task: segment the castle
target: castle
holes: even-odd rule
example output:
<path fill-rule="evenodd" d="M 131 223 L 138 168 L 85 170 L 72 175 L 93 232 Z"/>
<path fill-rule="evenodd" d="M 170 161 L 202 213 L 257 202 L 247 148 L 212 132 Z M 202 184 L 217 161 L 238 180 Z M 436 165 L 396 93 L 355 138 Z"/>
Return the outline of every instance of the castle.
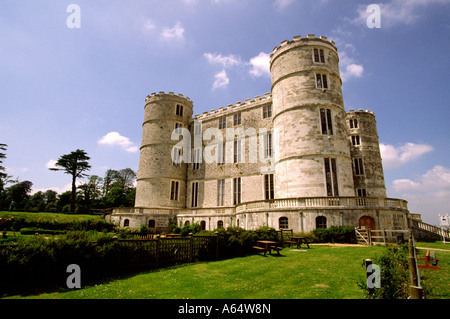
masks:
<path fill-rule="evenodd" d="M 345 111 L 342 93 L 338 53 L 334 42 L 323 36 L 308 35 L 307 37 L 297 36 L 275 48 L 270 56 L 271 92 L 245 101 L 193 116 L 193 101 L 180 94 L 159 92 L 149 95 L 146 99 L 137 183 L 135 207 L 116 209 L 110 217 L 113 222 L 122 227 L 138 228 L 143 225 L 165 231 L 171 222 L 180 226 L 198 222 L 206 231 L 229 226 L 251 229 L 267 226 L 279 229 L 291 229 L 295 232 L 306 232 L 317 228 L 344 225 L 374 229 L 407 229 L 409 214 L 406 200 L 386 198 L 386 192 L 375 117 L 373 112 L 361 109 Z"/>

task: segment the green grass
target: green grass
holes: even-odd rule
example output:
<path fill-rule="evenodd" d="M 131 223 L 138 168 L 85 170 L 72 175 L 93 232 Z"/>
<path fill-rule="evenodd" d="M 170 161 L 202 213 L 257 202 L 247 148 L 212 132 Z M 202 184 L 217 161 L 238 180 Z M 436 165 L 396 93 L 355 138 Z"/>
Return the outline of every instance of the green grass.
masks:
<path fill-rule="evenodd" d="M 424 291 L 428 294 L 428 298 L 433 299 L 450 299 L 450 243 L 444 244 L 441 242 L 417 242 L 416 247 L 428 248 L 436 253 L 436 257 L 439 261 L 437 266 L 441 268 L 441 270 L 427 269 L 420 269 L 421 283 L 424 288 Z M 418 249 L 418 253 L 417 258 L 425 257 L 427 249 Z M 425 265 L 425 261 L 421 260 L 417 260 L 419 265 Z"/>
<path fill-rule="evenodd" d="M 111 281 L 107 283 L 76 290 L 70 290 L 63 292 L 46 293 L 27 297 L 57 299 L 63 298 L 78 299 L 126 298 L 139 299 L 271 299 L 319 299 L 332 298 L 337 299 L 364 298 L 364 292 L 358 287 L 357 282 L 365 278 L 365 270 L 362 265 L 364 259 L 371 258 L 384 251 L 385 247 L 346 247 L 312 246 L 312 248 L 299 251 L 287 248 L 282 251 L 282 256 L 269 256 L 256 255 L 212 262 L 191 264 L 141 273 L 127 278 Z M 12 298 L 20 298 L 23 296 L 12 296 Z"/>
<path fill-rule="evenodd" d="M 39 213 L 31 212 L 14 212 L 0 211 L 0 218 L 12 218 L 10 217 L 18 218 L 20 217 L 30 221 L 54 221 L 62 223 L 69 222 L 76 222 L 90 220 L 103 220 L 103 217 L 100 215 L 85 215 L 56 213 L 38 212 Z"/>

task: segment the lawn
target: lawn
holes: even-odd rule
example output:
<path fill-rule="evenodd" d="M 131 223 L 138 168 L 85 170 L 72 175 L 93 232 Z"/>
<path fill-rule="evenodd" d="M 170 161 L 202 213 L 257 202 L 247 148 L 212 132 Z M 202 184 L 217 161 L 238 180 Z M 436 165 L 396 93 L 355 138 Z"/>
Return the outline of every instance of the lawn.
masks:
<path fill-rule="evenodd" d="M 42 212 L 38 213 L 32 212 L 14 212 L 0 211 L 0 218 L 9 218 L 13 217 L 16 218 L 24 218 L 28 221 L 48 221 L 53 222 L 53 221 L 62 223 L 77 222 L 91 220 L 105 220 L 101 215 L 92 215 L 72 214 L 54 213 Z"/>
<path fill-rule="evenodd" d="M 255 255 L 212 262 L 198 263 L 145 272 L 125 278 L 111 281 L 107 283 L 75 290 L 34 295 L 26 298 L 53 299 L 101 299 L 105 298 L 112 299 L 118 298 L 123 299 L 274 299 L 359 299 L 364 298 L 364 292 L 358 287 L 357 282 L 365 279 L 365 270 L 362 266 L 363 260 L 382 254 L 386 248 L 381 246 L 371 247 L 350 247 L 315 245 L 308 249 L 293 249 L 285 248 L 282 252 L 282 256 L 270 255 L 266 257 Z M 21 298 L 24 296 L 12 296 L 12 298 Z"/>

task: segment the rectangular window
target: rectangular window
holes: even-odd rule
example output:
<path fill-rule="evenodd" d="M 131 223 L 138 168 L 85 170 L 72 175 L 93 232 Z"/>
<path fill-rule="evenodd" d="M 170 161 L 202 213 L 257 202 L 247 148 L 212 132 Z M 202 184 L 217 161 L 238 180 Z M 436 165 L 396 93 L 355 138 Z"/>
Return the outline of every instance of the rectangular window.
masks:
<path fill-rule="evenodd" d="M 362 158 L 356 158 L 354 159 L 355 175 L 364 175 L 363 161 Z"/>
<path fill-rule="evenodd" d="M 314 62 L 321 63 L 325 63 L 324 52 L 322 49 L 314 49 Z"/>
<path fill-rule="evenodd" d="M 222 165 L 224 165 L 225 161 L 225 144 L 218 144 L 217 149 L 217 162 L 219 166 Z"/>
<path fill-rule="evenodd" d="M 270 118 L 272 115 L 272 106 L 270 105 L 266 106 L 264 106 L 263 109 L 263 116 L 264 120 L 266 118 Z"/>
<path fill-rule="evenodd" d="M 270 133 L 268 133 L 264 135 L 264 159 L 271 158 L 273 153 L 272 142 L 272 134 Z"/>
<path fill-rule="evenodd" d="M 178 197 L 179 183 L 178 181 L 172 181 L 171 184 L 171 194 L 170 199 L 173 200 L 178 201 Z"/>
<path fill-rule="evenodd" d="M 201 135 L 202 131 L 202 127 L 200 123 L 196 123 L 195 125 L 194 123 L 194 135 Z"/>
<path fill-rule="evenodd" d="M 217 190 L 217 195 L 218 193 L 217 202 L 217 206 L 224 206 L 225 185 L 225 180 L 223 179 L 219 180 L 218 179 Z"/>
<path fill-rule="evenodd" d="M 234 126 L 242 124 L 241 123 L 241 113 L 236 113 L 238 114 L 234 114 L 233 119 Z"/>
<path fill-rule="evenodd" d="M 241 139 L 239 139 L 234 141 L 234 163 L 241 163 L 242 161 L 242 154 L 241 143 Z"/>
<path fill-rule="evenodd" d="M 272 174 L 268 174 L 264 175 L 264 181 L 265 195 L 265 199 L 274 199 L 274 175 Z"/>
<path fill-rule="evenodd" d="M 183 107 L 182 105 L 178 105 L 177 103 L 176 108 L 176 115 L 181 116 L 183 115 Z"/>
<path fill-rule="evenodd" d="M 349 121 L 349 125 L 351 129 L 356 128 L 358 128 L 358 120 L 356 119 L 350 119 Z"/>
<path fill-rule="evenodd" d="M 366 189 L 357 189 L 357 196 L 360 197 L 365 197 L 367 196 L 366 191 Z"/>
<path fill-rule="evenodd" d="M 358 135 L 354 135 L 352 136 L 351 137 L 352 141 L 352 145 L 355 146 L 361 145 L 360 144 L 360 136 Z"/>
<path fill-rule="evenodd" d="M 181 152 L 183 150 L 179 147 L 173 147 L 172 152 L 172 161 L 173 165 L 178 166 L 182 165 L 181 164 Z"/>
<path fill-rule="evenodd" d="M 219 129 L 223 129 L 226 128 L 226 117 L 221 117 L 223 118 L 219 118 Z"/>
<path fill-rule="evenodd" d="M 331 110 L 329 109 L 320 109 L 321 126 L 322 130 L 322 134 L 327 135 L 332 135 L 333 133 L 333 128 L 332 121 Z"/>
<path fill-rule="evenodd" d="M 194 170 L 199 169 L 199 165 L 201 162 L 201 149 L 197 148 L 195 149 L 194 150 L 194 155 L 193 164 L 193 168 Z"/>
<path fill-rule="evenodd" d="M 339 196 L 338 185 L 336 167 L 336 160 L 333 158 L 325 158 L 324 160 L 325 168 L 326 182 L 327 196 Z"/>
<path fill-rule="evenodd" d="M 197 207 L 198 203 L 198 182 L 193 182 L 192 185 L 191 207 Z"/>
<path fill-rule="evenodd" d="M 321 88 L 326 89 L 328 88 L 327 80 L 327 76 L 324 74 L 316 74 L 316 82 L 317 88 Z"/>
<path fill-rule="evenodd" d="M 241 203 L 241 179 L 240 177 L 238 178 L 234 178 L 233 181 L 233 205 L 236 205 Z"/>
<path fill-rule="evenodd" d="M 182 129 L 183 125 L 180 123 L 176 122 L 175 125 L 175 133 L 180 134 L 182 134 Z"/>

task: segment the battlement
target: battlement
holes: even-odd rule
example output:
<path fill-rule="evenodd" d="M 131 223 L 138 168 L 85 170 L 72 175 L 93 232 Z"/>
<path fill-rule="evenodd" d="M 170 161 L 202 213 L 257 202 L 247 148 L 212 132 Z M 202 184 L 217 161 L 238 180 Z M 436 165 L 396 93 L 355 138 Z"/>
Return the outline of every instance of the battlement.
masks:
<path fill-rule="evenodd" d="M 317 38 L 314 34 L 308 34 L 307 37 L 301 37 L 300 35 L 296 36 L 295 35 L 291 41 L 287 40 L 282 41 L 280 46 L 275 47 L 272 52 L 270 56 L 271 57 L 279 50 L 291 44 L 299 43 L 304 42 L 302 43 L 307 43 L 311 41 L 320 41 L 332 46 L 337 52 L 337 47 L 335 46 L 335 42 L 331 40 L 328 40 L 326 36 L 321 36 Z"/>
<path fill-rule="evenodd" d="M 184 97 L 183 94 L 174 95 L 176 94 L 174 92 L 170 92 L 166 93 L 164 91 L 160 91 L 159 93 L 154 92 L 147 96 L 145 100 L 146 104 L 149 100 L 157 98 L 177 98 L 186 100 L 192 103 L 192 102 L 189 97 Z"/>
<path fill-rule="evenodd" d="M 373 115 L 375 115 L 373 111 L 369 110 L 359 109 L 356 111 L 352 109 L 350 110 L 348 110 L 350 111 L 346 113 L 349 115 L 357 113 L 365 113 Z"/>
<path fill-rule="evenodd" d="M 270 103 L 272 100 L 272 95 L 269 93 L 265 93 L 263 97 L 255 96 L 253 100 L 249 98 L 243 102 L 239 101 L 234 104 L 228 104 L 227 107 L 219 107 L 218 110 L 213 109 L 208 112 L 204 112 L 201 114 L 196 114 L 193 119 L 200 120 L 206 120 L 212 118 L 223 116 L 242 110 L 250 108 L 259 106 L 263 104 Z"/>

